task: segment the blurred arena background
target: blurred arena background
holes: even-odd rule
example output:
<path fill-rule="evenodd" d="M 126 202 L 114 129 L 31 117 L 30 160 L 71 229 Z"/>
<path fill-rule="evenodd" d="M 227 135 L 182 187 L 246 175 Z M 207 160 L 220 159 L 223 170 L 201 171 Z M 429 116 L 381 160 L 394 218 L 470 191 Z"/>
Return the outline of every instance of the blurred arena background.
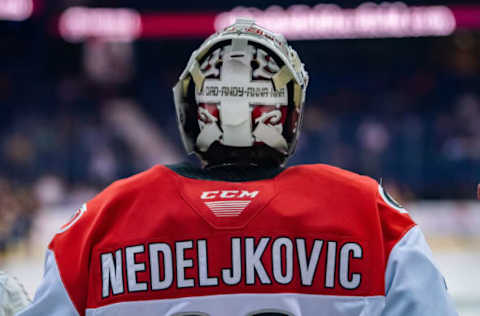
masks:
<path fill-rule="evenodd" d="M 285 33 L 304 61 L 311 78 L 307 99 L 303 133 L 296 154 L 289 164 L 322 162 L 332 164 L 382 180 L 390 193 L 404 203 L 425 233 L 462 316 L 480 315 L 480 202 L 475 202 L 475 188 L 480 176 L 480 5 L 473 2 L 441 2 L 413 1 L 377 4 L 342 0 L 342 6 L 311 1 L 228 1 L 40 0 L 0 0 L 0 268 L 18 276 L 32 295 L 41 280 L 44 250 L 52 236 L 80 205 L 116 179 L 128 176 L 159 163 L 171 163 L 186 160 L 177 131 L 171 89 L 193 50 L 211 33 L 233 21 L 235 16 L 254 17 L 260 25 Z"/>

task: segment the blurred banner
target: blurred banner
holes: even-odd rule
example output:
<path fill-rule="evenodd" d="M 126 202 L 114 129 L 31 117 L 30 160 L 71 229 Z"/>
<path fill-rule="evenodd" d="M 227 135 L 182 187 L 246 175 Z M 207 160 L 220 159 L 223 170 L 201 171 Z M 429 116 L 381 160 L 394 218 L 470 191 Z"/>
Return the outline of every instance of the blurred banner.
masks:
<path fill-rule="evenodd" d="M 32 16 L 34 7 L 34 4 L 33 0 L 0 0 L 0 20 L 21 21 L 25 20 Z"/>
<path fill-rule="evenodd" d="M 313 7 L 302 5 L 294 5 L 286 8 L 276 5 L 271 6 L 263 10 L 251 7 L 236 7 L 226 12 L 204 12 L 180 13 L 172 12 L 142 13 L 136 10 L 127 8 L 103 8 L 71 7 L 61 14 L 58 24 L 58 32 L 66 41 L 77 42 L 92 38 L 99 38 L 111 41 L 131 41 L 138 38 L 199 38 L 207 36 L 232 24 L 238 17 L 255 19 L 258 24 L 272 30 L 283 34 L 290 40 L 334 39 L 353 38 L 387 38 L 431 36 L 448 36 L 458 29 L 480 29 L 480 6 L 409 6 L 401 2 L 376 4 L 368 2 L 352 9 L 345 9 L 335 4 L 319 4 Z"/>

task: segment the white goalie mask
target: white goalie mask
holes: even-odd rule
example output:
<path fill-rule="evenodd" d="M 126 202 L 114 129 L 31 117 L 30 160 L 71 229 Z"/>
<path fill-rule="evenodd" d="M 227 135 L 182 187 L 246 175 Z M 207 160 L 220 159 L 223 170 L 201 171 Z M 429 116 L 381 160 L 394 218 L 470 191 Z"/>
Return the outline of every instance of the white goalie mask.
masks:
<path fill-rule="evenodd" d="M 263 155 L 262 150 L 274 156 L 276 164 L 283 165 L 294 151 L 299 132 L 308 77 L 297 54 L 287 43 L 283 36 L 263 29 L 250 20 L 238 20 L 221 32 L 213 34 L 192 54 L 187 66 L 174 88 L 174 98 L 180 131 L 184 145 L 188 153 L 196 153 L 207 164 L 212 163 L 212 154 L 208 154 L 215 147 L 216 163 L 239 163 L 261 164 L 267 155 Z"/>

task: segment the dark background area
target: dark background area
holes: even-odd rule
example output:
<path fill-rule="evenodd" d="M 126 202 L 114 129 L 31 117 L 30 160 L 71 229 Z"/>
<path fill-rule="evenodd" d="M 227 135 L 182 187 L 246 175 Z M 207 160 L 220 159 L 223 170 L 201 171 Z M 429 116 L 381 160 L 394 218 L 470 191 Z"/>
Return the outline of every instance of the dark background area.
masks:
<path fill-rule="evenodd" d="M 311 77 L 307 98 L 304 130 L 299 148 L 291 163 L 330 163 L 377 178 L 383 178 L 405 186 L 419 198 L 471 198 L 474 193 L 473 186 L 479 175 L 480 144 L 477 130 L 479 107 L 479 34 L 463 31 L 449 37 L 431 38 L 301 41 L 291 42 L 302 58 Z M 101 125 L 99 112 L 105 99 L 116 97 L 136 98 L 143 110 L 164 128 L 169 137 L 178 144 L 171 90 L 192 52 L 203 40 L 139 40 L 133 44 L 134 76 L 127 82 L 116 85 L 99 85 L 86 77 L 83 62 L 83 44 L 72 44 L 50 34 L 44 25 L 45 15 L 22 22 L 0 22 L 1 49 L 0 70 L 1 141 L 3 145 L 0 163 L 2 176 L 21 183 L 32 181 L 45 173 L 56 173 L 72 184 L 91 180 L 81 169 L 88 165 L 89 156 L 81 149 L 82 129 L 85 124 Z M 34 157 L 20 163 L 9 150 L 13 136 L 31 143 Z M 121 167 L 118 176 L 125 176 L 137 171 L 127 163 Z M 51 140 L 42 133 L 51 133 L 55 140 Z M 46 138 L 44 144 L 33 136 Z"/>

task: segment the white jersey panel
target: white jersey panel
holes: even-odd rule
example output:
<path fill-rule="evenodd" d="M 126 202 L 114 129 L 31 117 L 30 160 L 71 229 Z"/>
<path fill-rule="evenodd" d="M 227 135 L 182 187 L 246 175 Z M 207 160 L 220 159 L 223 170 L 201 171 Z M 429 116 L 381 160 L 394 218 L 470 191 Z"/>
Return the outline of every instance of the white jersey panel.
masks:
<path fill-rule="evenodd" d="M 54 253 L 49 249 L 46 254 L 45 269 L 44 277 L 40 286 L 37 290 L 33 302 L 30 306 L 16 316 L 39 316 L 43 315 L 54 316 L 79 316 L 61 280 Z"/>
<path fill-rule="evenodd" d="M 252 316 L 263 313 L 277 313 L 283 316 L 317 316 L 321 315 L 336 316 L 379 316 L 384 306 L 384 296 L 358 297 L 299 294 L 230 294 L 228 295 L 219 295 L 159 300 L 128 302 L 118 303 L 94 309 L 87 309 L 86 316 L 129 316 L 133 315 L 152 316 L 177 316 L 181 315 L 198 316 Z"/>
<path fill-rule="evenodd" d="M 453 316 L 458 315 L 453 304 L 452 300 L 447 291 L 445 280 L 433 262 L 432 253 L 419 227 L 415 226 L 395 245 L 390 254 L 386 270 L 385 278 L 386 298 L 386 307 L 381 316 L 423 316 L 427 315 L 444 316 Z"/>

